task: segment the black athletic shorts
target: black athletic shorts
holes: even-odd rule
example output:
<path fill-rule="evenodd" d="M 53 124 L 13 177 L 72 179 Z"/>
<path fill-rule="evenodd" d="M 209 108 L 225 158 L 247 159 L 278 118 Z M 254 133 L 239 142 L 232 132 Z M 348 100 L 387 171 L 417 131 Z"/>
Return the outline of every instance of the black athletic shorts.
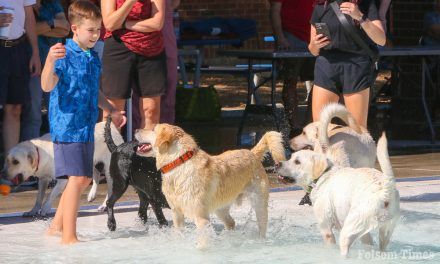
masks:
<path fill-rule="evenodd" d="M 30 47 L 27 41 L 24 41 L 13 47 L 0 47 L 0 105 L 8 104 L 15 105 L 21 105 L 29 102 L 30 95 L 29 90 L 30 70 L 29 72 L 30 51 Z"/>
<path fill-rule="evenodd" d="M 156 56 L 151 57 L 147 57 L 134 53 L 125 46 L 123 42 L 115 39 L 112 37 L 105 40 L 104 49 L 102 60 L 102 90 L 105 96 L 110 99 L 127 99 L 131 97 L 131 89 L 142 97 L 154 97 L 163 95 L 166 89 L 167 71 L 165 51 Z"/>
<path fill-rule="evenodd" d="M 314 76 L 314 84 L 330 91 L 336 94 L 347 94 L 356 93 L 368 88 L 373 84 L 373 64 L 371 60 L 368 56 L 345 52 L 331 51 L 326 52 L 324 51 L 317 57 L 315 65 Z"/>

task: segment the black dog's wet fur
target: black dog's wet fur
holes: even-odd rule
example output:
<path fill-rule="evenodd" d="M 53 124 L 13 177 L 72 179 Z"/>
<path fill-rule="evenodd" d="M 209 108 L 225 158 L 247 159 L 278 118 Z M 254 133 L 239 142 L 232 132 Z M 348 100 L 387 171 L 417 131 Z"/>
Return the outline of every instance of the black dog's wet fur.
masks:
<path fill-rule="evenodd" d="M 146 211 L 150 203 L 160 225 L 169 225 L 163 213 L 162 207 L 169 207 L 165 197 L 161 190 L 162 179 L 161 178 L 161 173 L 156 169 L 155 158 L 147 158 L 136 155 L 136 150 L 138 145 L 138 141 L 132 141 L 116 146 L 111 136 L 110 126 L 111 118 L 107 118 L 104 135 L 105 141 L 111 153 L 110 174 L 113 180 L 112 193 L 107 202 L 108 226 L 109 230 L 114 231 L 116 228 L 116 222 L 114 216 L 114 205 L 127 189 L 130 184 L 136 189 L 140 200 L 138 215 L 145 224 L 148 216 Z"/>

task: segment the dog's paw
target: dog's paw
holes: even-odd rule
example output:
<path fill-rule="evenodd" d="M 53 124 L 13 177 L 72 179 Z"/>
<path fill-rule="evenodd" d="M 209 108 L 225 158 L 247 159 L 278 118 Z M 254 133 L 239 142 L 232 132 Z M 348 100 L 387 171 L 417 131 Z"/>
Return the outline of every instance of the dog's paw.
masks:
<path fill-rule="evenodd" d="M 107 225 L 109 230 L 111 231 L 115 231 L 116 227 L 116 223 L 114 219 L 112 220 L 108 220 Z"/>
<path fill-rule="evenodd" d="M 38 210 L 32 210 L 28 212 L 24 212 L 22 216 L 23 217 L 34 217 L 38 216 Z"/>
<path fill-rule="evenodd" d="M 299 205 L 307 205 L 312 206 L 312 202 L 311 202 L 309 194 L 307 193 L 301 200 L 299 203 Z"/>
<path fill-rule="evenodd" d="M 89 194 L 87 197 L 87 202 L 91 203 L 92 202 L 95 200 L 96 196 L 90 193 Z"/>
<path fill-rule="evenodd" d="M 87 201 L 89 202 L 93 202 L 95 200 L 96 196 L 96 194 L 95 193 L 91 193 L 91 191 L 88 195 Z"/>
<path fill-rule="evenodd" d="M 99 210 L 97 211 L 102 213 L 107 211 L 107 206 L 105 205 L 100 205 L 97 210 Z"/>
<path fill-rule="evenodd" d="M 46 215 L 50 214 L 51 209 L 52 211 L 52 205 L 51 207 L 50 203 L 45 203 L 43 207 L 41 208 L 40 215 L 43 216 L 48 216 Z"/>

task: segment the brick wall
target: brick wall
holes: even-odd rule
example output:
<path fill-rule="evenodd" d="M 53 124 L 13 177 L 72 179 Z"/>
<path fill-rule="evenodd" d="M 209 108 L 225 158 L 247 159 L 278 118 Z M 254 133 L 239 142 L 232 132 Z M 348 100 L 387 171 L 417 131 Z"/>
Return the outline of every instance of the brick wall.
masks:
<path fill-rule="evenodd" d="M 188 1 L 182 0 L 179 9 L 179 13 L 181 20 L 188 21 L 199 19 L 215 17 L 233 17 L 251 19 L 255 20 L 257 24 L 258 37 L 245 41 L 244 48 L 251 48 L 255 49 L 263 47 L 263 37 L 272 34 L 272 32 L 269 20 L 269 5 L 267 0 L 186 0 Z M 209 47 L 205 49 L 205 57 L 213 59 L 215 56 L 215 52 L 219 47 Z"/>
<path fill-rule="evenodd" d="M 268 16 L 269 8 L 268 0 L 183 0 L 179 8 L 180 18 L 188 21 L 196 19 L 215 17 L 215 16 L 224 17 L 236 17 L 253 19 L 257 21 L 258 37 L 245 42 L 245 48 L 260 48 L 264 46 L 262 39 L 265 36 L 272 34 L 269 18 Z M 432 10 L 434 0 L 393 0 L 391 10 L 391 25 L 395 43 L 399 45 L 416 45 L 418 40 L 422 33 L 423 19 L 423 15 L 427 12 Z M 209 48 L 206 52 L 207 57 L 213 57 L 216 48 Z"/>

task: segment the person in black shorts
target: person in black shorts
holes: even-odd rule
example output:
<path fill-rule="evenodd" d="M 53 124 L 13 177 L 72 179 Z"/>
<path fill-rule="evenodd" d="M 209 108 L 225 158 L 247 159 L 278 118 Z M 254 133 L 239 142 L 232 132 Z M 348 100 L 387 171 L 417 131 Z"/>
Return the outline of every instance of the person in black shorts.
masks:
<path fill-rule="evenodd" d="M 125 107 L 126 100 L 131 97 L 132 89 L 140 98 L 139 107 L 141 118 L 140 128 L 151 129 L 159 122 L 160 112 L 160 98 L 166 92 L 167 76 L 167 68 L 163 37 L 161 31 L 164 22 L 165 6 L 165 0 L 150 1 L 120 0 L 101 1 L 101 6 L 106 33 L 104 37 L 104 49 L 102 61 L 103 66 L 102 79 L 102 91 L 114 107 L 122 111 Z M 109 113 L 104 112 L 104 120 Z"/>
<path fill-rule="evenodd" d="M 32 5 L 35 4 L 35 0 L 17 0 L 13 1 L 0 1 L 0 7 L 1 13 L 5 13 L 5 10 L 9 10 L 13 14 L 0 14 L 0 27 L 9 29 L 7 34 L 4 29 L 0 35 L 0 105 L 3 106 L 3 140 L 4 152 L 6 153 L 19 142 L 20 128 L 20 120 L 22 109 L 22 105 L 29 103 L 29 92 L 28 88 L 30 76 L 36 76 L 40 74 L 41 68 L 37 39 L 35 28 L 35 20 Z"/>
<path fill-rule="evenodd" d="M 348 110 L 360 125 L 367 127 L 370 87 L 373 81 L 373 74 L 374 66 L 372 61 L 365 50 L 358 46 L 352 38 L 345 30 L 330 6 L 331 1 L 317 0 L 311 19 L 311 38 L 308 48 L 313 55 L 317 56 L 314 73 L 314 82 L 312 104 L 313 121 L 317 121 L 323 106 L 331 102 L 338 102 L 341 94 Z M 358 31 L 373 49 L 377 48 L 376 45 L 384 45 L 386 41 L 385 33 L 378 15 L 377 9 L 373 0 L 352 0 L 347 2 L 338 1 L 340 10 Z M 315 23 L 326 23 L 330 33 L 330 38 L 316 32 Z"/>

